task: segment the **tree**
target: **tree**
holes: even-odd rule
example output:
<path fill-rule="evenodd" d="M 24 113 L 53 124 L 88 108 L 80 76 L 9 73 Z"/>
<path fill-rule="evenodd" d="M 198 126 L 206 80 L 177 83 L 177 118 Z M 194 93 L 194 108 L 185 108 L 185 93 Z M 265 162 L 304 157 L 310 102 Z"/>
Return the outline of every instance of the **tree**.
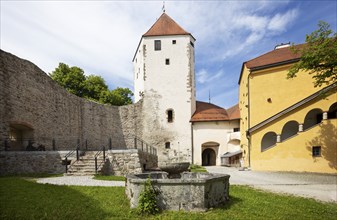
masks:
<path fill-rule="evenodd" d="M 75 67 L 70 67 L 66 64 L 62 63 L 59 63 L 59 66 L 50 74 L 49 74 L 51 78 L 64 88 L 71 93 L 76 95 L 80 97 L 83 97 L 84 87 L 84 83 L 86 79 L 84 72 L 81 68 L 74 66 Z"/>
<path fill-rule="evenodd" d="M 133 94 L 131 90 L 127 88 L 123 88 L 117 87 L 117 89 L 110 91 L 106 91 L 101 94 L 100 102 L 103 103 L 107 103 L 113 105 L 122 106 L 120 105 L 132 104 L 132 98 Z"/>
<path fill-rule="evenodd" d="M 98 101 L 99 101 L 102 93 L 108 90 L 108 86 L 106 85 L 105 81 L 101 76 L 89 75 L 86 79 L 84 83 L 84 92 L 83 97 L 87 98 L 88 99 L 92 99 Z"/>
<path fill-rule="evenodd" d="M 314 82 L 314 86 L 319 87 L 325 84 L 333 84 L 337 82 L 337 33 L 333 33 L 331 29 L 329 24 L 321 20 L 318 24 L 318 30 L 314 31 L 310 35 L 306 35 L 306 45 L 300 49 L 296 49 L 296 47 L 292 45 L 292 50 L 296 53 L 300 53 L 301 55 L 300 61 L 293 65 L 289 70 L 288 74 L 288 78 L 294 78 L 300 69 L 308 71 L 308 73 L 313 75 Z"/>
<path fill-rule="evenodd" d="M 93 75 L 85 76 L 84 71 L 80 68 L 75 66 L 70 68 L 67 64 L 59 63 L 59 65 L 49 76 L 54 80 L 60 85 L 66 89 L 71 93 L 76 95 L 87 99 L 96 101 L 104 104 L 108 104 L 120 106 L 123 105 L 132 104 L 132 98 L 133 94 L 131 90 L 127 88 L 123 88 L 117 87 L 117 89 L 110 91 L 104 79 L 100 76 Z"/>

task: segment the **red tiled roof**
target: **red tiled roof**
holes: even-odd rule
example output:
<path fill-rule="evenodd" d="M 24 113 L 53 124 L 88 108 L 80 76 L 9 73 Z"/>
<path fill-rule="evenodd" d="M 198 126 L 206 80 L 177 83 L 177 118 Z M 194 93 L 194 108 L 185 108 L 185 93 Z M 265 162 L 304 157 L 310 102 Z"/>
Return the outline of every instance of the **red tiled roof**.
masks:
<path fill-rule="evenodd" d="M 170 17 L 165 13 L 163 13 L 159 18 L 153 25 L 143 36 L 154 36 L 173 35 L 189 35 L 191 34 L 187 32 L 181 27 Z"/>
<path fill-rule="evenodd" d="M 253 59 L 246 62 L 245 63 L 247 67 L 247 68 L 252 69 L 271 65 L 285 62 L 294 60 L 298 60 L 301 56 L 301 54 L 299 53 L 294 53 L 291 49 L 291 47 L 285 47 L 283 48 L 275 49 L 267 53 Z M 305 44 L 298 44 L 300 45 L 295 45 L 295 48 L 300 50 L 300 49 L 304 47 Z"/>
<path fill-rule="evenodd" d="M 240 115 L 239 104 L 237 104 L 231 107 L 232 108 L 227 109 L 227 112 L 231 120 L 236 119 L 240 119 Z"/>
<path fill-rule="evenodd" d="M 209 103 L 197 101 L 196 104 L 196 110 L 192 117 L 190 121 L 193 122 L 215 121 L 226 121 L 234 119 L 240 118 L 238 105 L 234 106 L 226 111 L 227 110 L 216 105 Z"/>

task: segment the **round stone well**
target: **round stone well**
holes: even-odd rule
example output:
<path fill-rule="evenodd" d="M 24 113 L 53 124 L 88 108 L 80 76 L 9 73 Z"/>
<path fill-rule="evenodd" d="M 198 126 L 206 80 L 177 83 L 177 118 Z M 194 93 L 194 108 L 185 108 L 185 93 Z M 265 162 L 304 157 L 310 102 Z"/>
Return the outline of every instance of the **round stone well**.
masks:
<path fill-rule="evenodd" d="M 181 178 L 173 179 L 169 179 L 167 172 L 153 172 L 149 173 L 137 174 L 131 175 L 127 175 L 126 188 L 126 193 L 130 201 L 131 208 L 135 208 L 138 206 L 139 194 L 143 191 L 146 180 L 150 177 L 153 188 L 158 192 L 157 199 L 157 204 L 161 210 L 174 210 L 197 211 L 205 211 L 211 208 L 216 207 L 225 203 L 229 200 L 229 180 L 230 176 L 226 174 L 195 173 L 191 172 L 183 172 Z"/>

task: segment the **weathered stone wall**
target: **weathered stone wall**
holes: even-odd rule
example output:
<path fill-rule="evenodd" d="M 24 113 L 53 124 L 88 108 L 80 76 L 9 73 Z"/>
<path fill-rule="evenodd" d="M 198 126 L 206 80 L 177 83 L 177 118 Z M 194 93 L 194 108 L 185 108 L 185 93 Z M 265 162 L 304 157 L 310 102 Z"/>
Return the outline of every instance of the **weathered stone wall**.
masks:
<path fill-rule="evenodd" d="M 120 107 L 108 105 L 104 105 L 83 99 L 69 93 L 52 80 L 48 75 L 32 63 L 0 50 L 0 150 L 4 150 L 4 140 L 9 138 L 11 129 L 18 129 L 22 131 L 16 139 L 34 139 L 35 144 L 44 144 L 47 150 L 55 149 L 58 150 L 74 149 L 79 142 L 81 149 L 97 149 L 104 145 L 109 148 L 123 149 L 131 145 L 132 138 L 138 133 L 137 124 L 140 124 L 140 117 L 136 117 L 142 108 L 142 103 Z M 15 143 L 11 142 L 12 150 L 16 145 L 16 150 L 24 150 L 28 142 Z"/>
<path fill-rule="evenodd" d="M 141 173 L 146 169 L 154 168 L 157 167 L 157 156 L 142 151 L 137 149 L 130 149 L 126 150 L 109 150 L 107 155 L 108 157 L 108 163 L 106 163 L 104 169 L 103 168 L 105 174 L 121 176 L 125 176 L 127 174 L 137 174 Z"/>
<path fill-rule="evenodd" d="M 39 151 L 33 152 L 13 151 L 9 151 L 5 152 L 3 150 L 0 154 L 0 175 L 16 174 L 33 173 L 65 173 L 65 168 L 62 164 L 62 159 L 68 151 Z"/>

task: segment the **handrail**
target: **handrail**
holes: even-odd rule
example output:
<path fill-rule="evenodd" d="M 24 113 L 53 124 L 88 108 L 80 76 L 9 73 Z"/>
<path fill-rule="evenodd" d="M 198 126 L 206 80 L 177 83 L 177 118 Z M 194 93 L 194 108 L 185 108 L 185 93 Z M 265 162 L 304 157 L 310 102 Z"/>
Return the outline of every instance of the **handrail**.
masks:
<path fill-rule="evenodd" d="M 70 157 L 76 150 L 76 159 L 78 162 L 79 158 L 79 143 L 76 147 L 76 149 L 71 151 L 66 154 L 65 159 L 65 164 L 66 174 L 68 171 L 68 157 Z"/>
<path fill-rule="evenodd" d="M 105 146 L 103 146 L 101 151 L 96 152 L 95 157 L 94 155 L 95 159 L 95 172 L 97 175 L 98 169 L 101 165 L 102 163 L 105 162 Z M 98 167 L 97 160 L 98 156 L 102 153 L 103 151 L 103 162 L 101 162 L 99 166 Z"/>
<path fill-rule="evenodd" d="M 148 153 L 152 154 L 157 155 L 157 149 L 153 147 L 149 144 L 143 140 L 137 137 L 134 137 L 134 147 L 135 149 L 139 149 L 137 143 L 138 140 L 141 144 L 141 148 L 140 149 L 144 152 L 145 152 L 144 149 L 145 148 L 147 153 Z"/>

